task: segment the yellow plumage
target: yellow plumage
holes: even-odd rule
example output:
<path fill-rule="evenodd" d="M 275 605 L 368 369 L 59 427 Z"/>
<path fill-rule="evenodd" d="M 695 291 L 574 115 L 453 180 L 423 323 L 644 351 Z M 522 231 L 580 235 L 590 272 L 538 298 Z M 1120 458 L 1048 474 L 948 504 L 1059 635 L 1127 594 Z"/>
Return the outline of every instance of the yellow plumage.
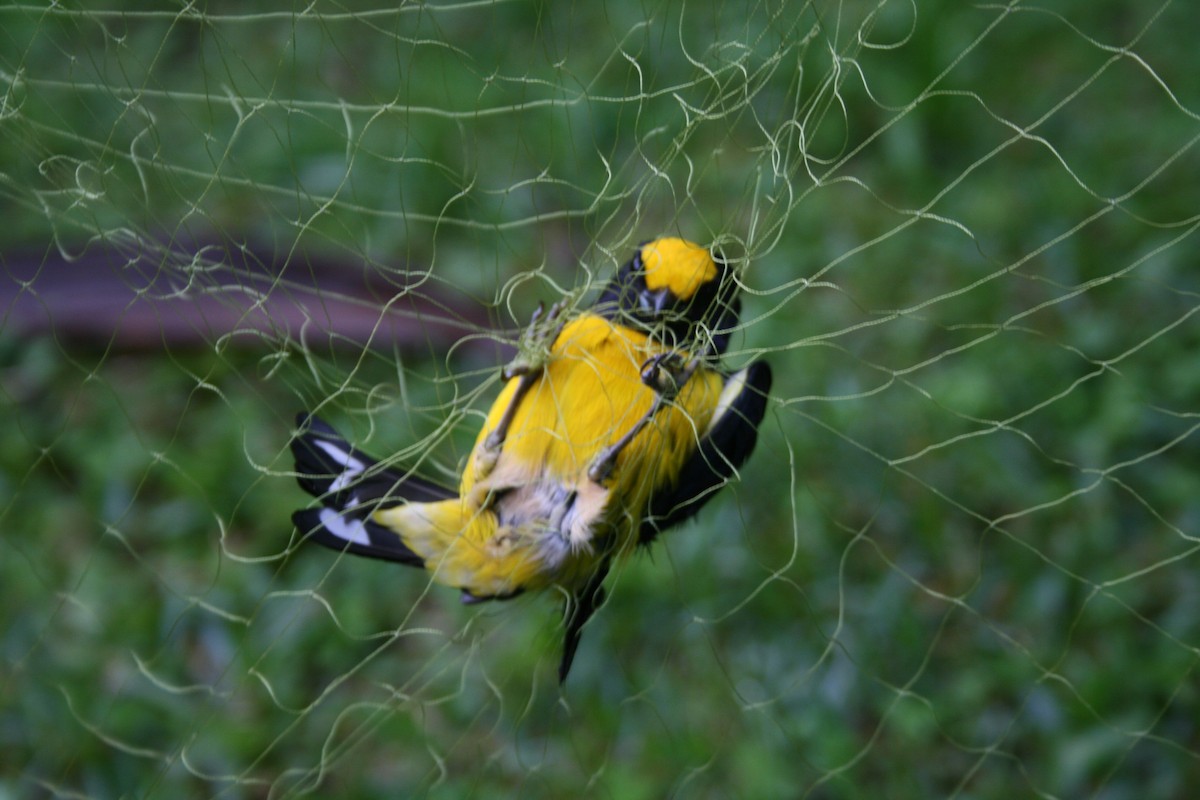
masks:
<path fill-rule="evenodd" d="M 493 405 L 462 476 L 459 498 L 433 503 L 411 503 L 377 511 L 373 517 L 424 559 L 435 580 L 481 596 L 502 595 L 557 583 L 570 587 L 581 584 L 594 568 L 594 547 L 609 538 L 616 553 L 628 552 L 636 541 L 637 529 L 654 488 L 670 484 L 708 425 L 722 392 L 721 374 L 702 366 L 692 375 L 672 405 L 661 412 L 619 454 L 611 477 L 601 485 L 588 478 L 588 468 L 600 452 L 632 428 L 653 406 L 656 394 L 641 381 L 640 369 L 648 359 L 665 351 L 640 333 L 588 313 L 566 325 L 555 340 L 546 366 L 518 405 L 503 448 L 487 475 L 481 474 L 483 444 L 512 401 L 519 379 L 510 379 Z"/>
<path fill-rule="evenodd" d="M 650 291 L 669 289 L 676 298 L 693 298 L 704 284 L 712 282 L 717 276 L 716 266 L 707 249 L 682 239 L 673 237 L 659 239 L 646 244 L 641 250 L 642 265 L 645 272 L 645 284 Z"/>

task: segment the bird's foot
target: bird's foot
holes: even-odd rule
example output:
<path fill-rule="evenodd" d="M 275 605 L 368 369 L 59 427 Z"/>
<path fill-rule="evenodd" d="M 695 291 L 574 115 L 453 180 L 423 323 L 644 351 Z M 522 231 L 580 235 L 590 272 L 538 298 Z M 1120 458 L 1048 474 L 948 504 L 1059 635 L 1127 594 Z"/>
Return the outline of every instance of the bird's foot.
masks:
<path fill-rule="evenodd" d="M 487 435 L 475 454 L 475 468 L 478 479 L 487 478 L 495 467 L 519 405 L 524 396 L 536 381 L 550 358 L 551 349 L 564 324 L 558 320 L 567 304 L 565 300 L 553 305 L 543 319 L 544 305 L 539 304 L 518 344 L 518 354 L 501 371 L 502 378 L 506 381 L 517 378 L 519 382 L 498 423 Z"/>
<path fill-rule="evenodd" d="M 652 357 L 642 364 L 640 372 L 642 382 L 656 393 L 655 401 L 649 410 L 617 441 L 600 452 L 589 467 L 588 476 L 593 482 L 601 484 L 611 476 L 620 454 L 641 431 L 668 403 L 676 397 L 699 366 L 701 360 L 698 356 L 685 361 L 677 353 L 662 353 Z"/>

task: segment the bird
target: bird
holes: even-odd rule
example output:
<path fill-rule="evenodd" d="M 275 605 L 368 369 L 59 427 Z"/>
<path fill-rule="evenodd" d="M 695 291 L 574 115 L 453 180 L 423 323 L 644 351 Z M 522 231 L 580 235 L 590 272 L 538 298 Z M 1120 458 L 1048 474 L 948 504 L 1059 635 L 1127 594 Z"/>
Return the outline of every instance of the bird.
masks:
<path fill-rule="evenodd" d="M 320 503 L 293 513 L 293 523 L 306 540 L 352 554 L 423 568 L 434 582 L 459 589 L 463 603 L 510 599 L 526 592 L 558 589 L 564 598 L 563 645 L 558 671 L 560 685 L 566 680 L 579 646 L 583 628 L 605 599 L 604 581 L 613 563 L 651 545 L 661 533 L 695 516 L 720 488 L 734 479 L 754 448 L 773 380 L 768 362 L 760 359 L 732 372 L 720 364 L 740 317 L 739 285 L 734 271 L 720 253 L 675 236 L 644 241 L 585 309 L 569 311 L 566 300 L 546 311 L 540 305 L 519 339 L 517 355 L 501 369 L 502 386 L 465 461 L 457 488 L 451 488 L 372 458 L 347 442 L 332 426 L 308 412 L 299 413 L 291 443 L 299 485 Z"/>

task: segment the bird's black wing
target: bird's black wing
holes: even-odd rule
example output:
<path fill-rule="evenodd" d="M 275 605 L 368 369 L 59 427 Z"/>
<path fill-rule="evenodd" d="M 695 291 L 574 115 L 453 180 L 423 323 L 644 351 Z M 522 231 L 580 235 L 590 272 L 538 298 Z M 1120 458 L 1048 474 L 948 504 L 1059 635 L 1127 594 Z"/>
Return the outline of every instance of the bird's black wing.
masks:
<path fill-rule="evenodd" d="M 603 583 L 609 571 L 611 556 L 606 555 L 583 589 L 569 597 L 564 610 L 565 632 L 563 650 L 558 673 L 560 685 L 564 682 L 570 670 L 581 639 L 582 628 L 603 603 L 605 598 Z"/>
<path fill-rule="evenodd" d="M 728 377 L 716 411 L 696 450 L 684 465 L 675 484 L 656 493 L 650 500 L 648 512 L 639 532 L 639 543 L 648 544 L 661 532 L 693 516 L 733 475 L 749 456 L 755 446 L 759 426 L 763 418 L 772 381 L 771 371 L 766 361 L 757 361 Z"/>
<path fill-rule="evenodd" d="M 409 502 L 435 502 L 456 496 L 454 492 L 431 481 L 384 467 L 348 443 L 328 424 L 312 415 L 302 413 L 297 416 L 297 432 L 291 443 L 299 485 L 322 502 L 321 507 L 300 510 L 293 514 L 293 522 L 307 539 L 330 548 L 359 555 L 419 566 L 424 566 L 423 559 L 404 545 L 399 536 L 373 521 L 370 515 L 378 509 Z"/>

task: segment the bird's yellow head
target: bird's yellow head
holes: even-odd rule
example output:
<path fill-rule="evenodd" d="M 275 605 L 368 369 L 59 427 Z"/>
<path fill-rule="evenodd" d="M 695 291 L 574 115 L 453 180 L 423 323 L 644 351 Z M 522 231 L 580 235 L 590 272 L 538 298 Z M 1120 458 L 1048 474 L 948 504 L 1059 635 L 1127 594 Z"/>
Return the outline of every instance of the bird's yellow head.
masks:
<path fill-rule="evenodd" d="M 737 297 L 737 286 L 721 254 L 680 238 L 666 237 L 643 243 L 607 286 L 596 304 L 599 313 L 691 349 L 706 349 L 718 355 L 726 349 L 730 333 L 737 323 L 740 303 Z"/>
<path fill-rule="evenodd" d="M 647 289 L 654 291 L 668 290 L 676 298 L 685 300 L 694 297 L 701 287 L 714 281 L 718 275 L 717 265 L 709 251 L 695 244 L 679 238 L 664 238 L 648 242 L 640 248 L 639 253 Z"/>

